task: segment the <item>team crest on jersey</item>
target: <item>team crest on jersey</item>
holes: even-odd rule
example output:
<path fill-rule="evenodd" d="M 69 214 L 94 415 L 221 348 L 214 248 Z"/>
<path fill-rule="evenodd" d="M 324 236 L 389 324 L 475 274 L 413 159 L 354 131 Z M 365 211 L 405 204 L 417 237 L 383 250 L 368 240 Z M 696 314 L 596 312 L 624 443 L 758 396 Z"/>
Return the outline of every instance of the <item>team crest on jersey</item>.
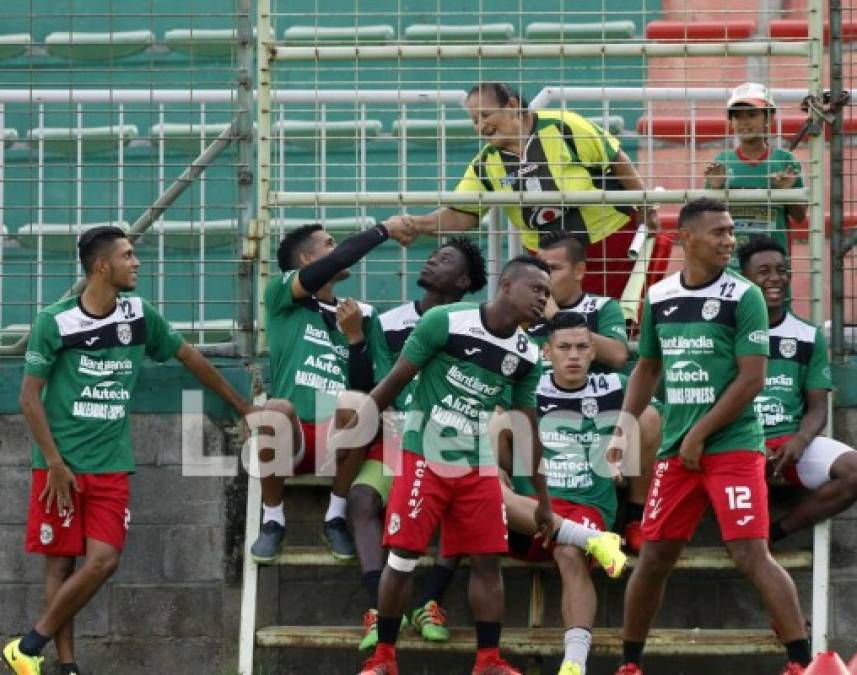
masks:
<path fill-rule="evenodd" d="M 132 330 L 130 324 L 126 323 L 118 323 L 117 326 L 117 335 L 118 339 L 121 344 L 126 345 L 130 344 L 132 339 Z"/>
<path fill-rule="evenodd" d="M 703 319 L 710 321 L 714 319 L 719 314 L 721 302 L 717 299 L 708 299 L 703 305 L 701 313 Z"/>
<path fill-rule="evenodd" d="M 52 543 L 54 538 L 53 527 L 48 523 L 42 523 L 40 529 L 40 541 L 42 545 L 46 546 Z"/>
<path fill-rule="evenodd" d="M 790 359 L 797 353 L 797 340 L 792 338 L 785 338 L 780 340 L 779 347 L 780 352 L 783 358 Z"/>
<path fill-rule="evenodd" d="M 581 402 L 581 413 L 588 418 L 593 418 L 597 416 L 599 412 L 599 408 L 597 400 L 594 398 L 584 398 Z"/>
<path fill-rule="evenodd" d="M 391 536 L 396 534 L 400 530 L 401 524 L 401 520 L 399 514 L 394 512 L 390 517 L 387 529 L 389 535 Z"/>
<path fill-rule="evenodd" d="M 519 357 L 508 352 L 504 357 L 501 364 L 501 373 L 505 376 L 509 376 L 514 373 L 518 366 L 519 361 Z"/>

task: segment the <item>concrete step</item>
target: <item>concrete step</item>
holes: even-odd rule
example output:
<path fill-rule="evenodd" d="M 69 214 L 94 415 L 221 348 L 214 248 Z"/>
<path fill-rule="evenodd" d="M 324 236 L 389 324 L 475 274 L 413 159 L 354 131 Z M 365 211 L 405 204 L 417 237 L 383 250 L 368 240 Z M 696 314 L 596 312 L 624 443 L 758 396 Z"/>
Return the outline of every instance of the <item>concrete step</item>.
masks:
<path fill-rule="evenodd" d="M 721 547 L 688 547 L 683 553 L 677 564 L 676 569 L 683 570 L 694 570 L 703 569 L 718 570 L 733 569 L 734 565 L 726 550 Z M 286 566 L 334 566 L 356 564 L 356 560 L 349 563 L 336 560 L 324 546 L 291 546 L 282 552 L 274 564 Z M 793 550 L 775 551 L 774 556 L 785 569 L 809 569 L 812 565 L 812 551 Z M 551 568 L 555 566 L 553 562 L 536 564 L 523 562 L 510 558 L 505 558 L 502 564 L 506 567 Z M 431 554 L 421 558 L 419 563 L 422 567 L 431 565 L 435 559 Z M 630 557 L 629 566 L 636 564 L 636 558 Z M 468 564 L 465 558 L 464 564 Z"/>
<path fill-rule="evenodd" d="M 659 629 L 651 632 L 646 645 L 646 653 L 653 655 L 713 655 L 722 656 L 776 654 L 782 653 L 782 646 L 771 630 L 725 629 Z M 341 648 L 353 649 L 362 636 L 362 629 L 349 627 L 285 626 L 269 626 L 256 631 L 257 646 L 262 647 L 279 647 L 324 649 Z M 562 645 L 564 630 L 560 628 L 505 628 L 502 635 L 501 646 L 505 653 L 520 656 L 549 656 L 557 653 L 558 645 Z M 473 652 L 475 648 L 474 631 L 469 627 L 452 627 L 449 642 L 429 644 L 409 631 L 403 632 L 397 644 L 398 650 L 415 650 L 439 652 Z M 592 654 L 600 656 L 621 654 L 622 642 L 619 629 L 594 628 Z"/>

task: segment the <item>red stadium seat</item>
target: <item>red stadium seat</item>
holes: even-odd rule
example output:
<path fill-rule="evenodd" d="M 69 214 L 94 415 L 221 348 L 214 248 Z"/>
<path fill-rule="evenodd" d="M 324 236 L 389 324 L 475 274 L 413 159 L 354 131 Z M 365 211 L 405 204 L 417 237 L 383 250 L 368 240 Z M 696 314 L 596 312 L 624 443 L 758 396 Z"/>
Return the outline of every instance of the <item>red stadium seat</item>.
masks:
<path fill-rule="evenodd" d="M 756 22 L 751 20 L 717 21 L 701 21 L 690 23 L 682 21 L 661 21 L 649 22 L 646 27 L 646 38 L 650 40 L 677 41 L 708 41 L 741 40 L 749 38 L 756 32 Z"/>
<path fill-rule="evenodd" d="M 776 39 L 804 39 L 808 37 L 808 22 L 803 20 L 779 19 L 777 20 L 771 20 L 769 24 L 769 37 Z M 857 40 L 857 22 L 852 22 L 844 21 L 842 27 L 842 37 L 843 41 L 852 41 Z M 824 34 L 824 39 L 826 45 L 829 41 L 829 24 L 825 21 Z"/>
<path fill-rule="evenodd" d="M 653 117 L 649 126 L 649 119 L 645 116 L 638 118 L 636 126 L 637 133 L 643 136 L 652 135 L 658 140 L 666 142 L 683 143 L 691 137 L 691 132 L 695 131 L 696 142 L 709 142 L 729 136 L 728 119 L 724 116 L 701 115 L 696 117 L 693 125 L 690 118 L 686 116 L 657 115 Z M 781 127 L 783 136 L 791 136 L 801 127 L 806 118 L 800 115 L 783 115 L 781 119 Z M 846 134 L 851 135 L 857 133 L 857 118 L 848 115 L 843 121 L 843 129 Z M 830 133 L 829 126 L 826 130 L 827 139 Z"/>

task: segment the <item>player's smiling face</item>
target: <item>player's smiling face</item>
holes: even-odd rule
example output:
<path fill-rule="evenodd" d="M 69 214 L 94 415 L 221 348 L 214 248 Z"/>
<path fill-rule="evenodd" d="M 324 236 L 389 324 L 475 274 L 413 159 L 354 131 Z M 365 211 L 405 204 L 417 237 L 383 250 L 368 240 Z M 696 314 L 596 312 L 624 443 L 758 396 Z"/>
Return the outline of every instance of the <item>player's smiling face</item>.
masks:
<path fill-rule="evenodd" d="M 784 305 L 790 278 L 790 272 L 783 256 L 779 251 L 767 250 L 758 252 L 752 255 L 743 271 L 746 276 L 761 289 L 768 309 L 779 309 Z"/>
<path fill-rule="evenodd" d="M 135 289 L 137 282 L 137 275 L 140 263 L 129 240 L 122 238 L 115 239 L 114 245 L 107 258 L 104 270 L 107 276 L 107 281 L 120 292 L 130 291 Z"/>
<path fill-rule="evenodd" d="M 467 274 L 467 262 L 463 253 L 453 246 L 442 246 L 431 255 L 424 265 L 418 278 L 417 285 L 422 288 L 435 290 L 441 293 L 464 293 L 470 284 Z"/>
<path fill-rule="evenodd" d="M 522 136 L 521 119 L 518 101 L 512 97 L 504 106 L 500 106 L 493 92 L 479 90 L 468 97 L 465 104 L 470 114 L 474 128 L 478 135 L 490 144 L 501 148 L 517 140 Z"/>
<path fill-rule="evenodd" d="M 735 248 L 734 224 L 728 212 L 705 211 L 696 216 L 692 222 L 681 228 L 680 233 L 686 259 L 691 259 L 698 264 L 709 268 L 726 267 Z"/>

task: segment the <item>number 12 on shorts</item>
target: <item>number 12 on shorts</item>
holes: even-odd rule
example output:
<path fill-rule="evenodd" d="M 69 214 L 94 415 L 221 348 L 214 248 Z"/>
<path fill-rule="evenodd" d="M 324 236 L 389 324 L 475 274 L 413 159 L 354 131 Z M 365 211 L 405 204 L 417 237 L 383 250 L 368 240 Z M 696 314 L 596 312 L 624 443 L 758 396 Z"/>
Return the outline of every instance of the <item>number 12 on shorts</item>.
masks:
<path fill-rule="evenodd" d="M 726 486 L 725 490 L 728 500 L 730 510 L 748 510 L 752 509 L 751 496 L 751 489 L 746 486 Z"/>

